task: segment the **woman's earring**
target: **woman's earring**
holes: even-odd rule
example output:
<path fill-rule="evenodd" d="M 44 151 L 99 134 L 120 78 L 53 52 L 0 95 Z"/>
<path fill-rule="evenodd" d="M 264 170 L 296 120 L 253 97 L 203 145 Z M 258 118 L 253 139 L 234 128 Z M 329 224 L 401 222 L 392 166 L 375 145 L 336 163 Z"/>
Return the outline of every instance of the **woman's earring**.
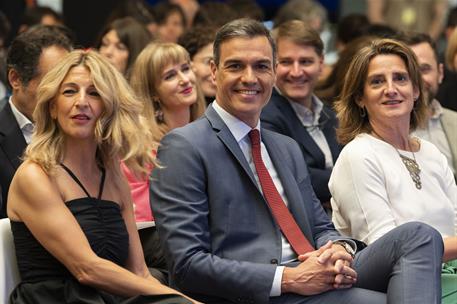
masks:
<path fill-rule="evenodd" d="M 366 110 L 364 106 L 359 106 L 359 113 L 360 117 L 364 118 L 365 117 L 367 113 L 366 114 Z"/>
<path fill-rule="evenodd" d="M 154 98 L 153 100 L 154 114 L 156 120 L 159 124 L 163 124 L 165 122 L 164 119 L 164 114 L 161 108 L 160 101 L 158 98 Z"/>

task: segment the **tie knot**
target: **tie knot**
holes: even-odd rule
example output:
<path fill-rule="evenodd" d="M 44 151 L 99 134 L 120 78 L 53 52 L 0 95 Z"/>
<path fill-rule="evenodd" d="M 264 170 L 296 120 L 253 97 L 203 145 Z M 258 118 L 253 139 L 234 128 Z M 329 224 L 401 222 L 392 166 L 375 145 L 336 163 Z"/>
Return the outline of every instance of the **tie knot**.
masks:
<path fill-rule="evenodd" d="M 260 145 L 260 135 L 259 130 L 255 129 L 253 129 L 249 132 L 249 136 L 252 145 Z"/>

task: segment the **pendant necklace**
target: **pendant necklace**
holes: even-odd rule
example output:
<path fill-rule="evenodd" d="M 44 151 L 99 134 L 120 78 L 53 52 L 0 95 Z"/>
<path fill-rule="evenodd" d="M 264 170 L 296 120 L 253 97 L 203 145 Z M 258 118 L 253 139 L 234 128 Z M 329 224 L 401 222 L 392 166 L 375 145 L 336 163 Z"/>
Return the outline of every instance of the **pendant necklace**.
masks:
<path fill-rule="evenodd" d="M 422 186 L 420 175 L 421 170 L 417 162 L 415 157 L 415 153 L 412 150 L 409 144 L 409 139 L 408 142 L 408 149 L 411 150 L 412 156 L 413 154 L 413 159 L 402 154 L 399 151 L 396 147 L 389 143 L 382 137 L 376 132 L 372 129 L 373 134 L 375 135 L 383 141 L 387 143 L 393 147 L 396 150 L 402 161 L 409 173 L 414 183 L 416 188 L 419 190 L 423 187 Z"/>

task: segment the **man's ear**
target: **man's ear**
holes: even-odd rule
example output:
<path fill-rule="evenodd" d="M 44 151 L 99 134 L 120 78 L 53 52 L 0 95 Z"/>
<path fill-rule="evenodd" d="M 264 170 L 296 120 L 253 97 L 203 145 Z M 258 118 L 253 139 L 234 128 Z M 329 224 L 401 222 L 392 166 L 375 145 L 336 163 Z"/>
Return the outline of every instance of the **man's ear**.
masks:
<path fill-rule="evenodd" d="M 8 72 L 8 80 L 10 85 L 13 90 L 17 90 L 21 87 L 23 86 L 22 81 L 19 75 L 15 69 L 10 69 Z"/>
<path fill-rule="evenodd" d="M 216 77 L 217 67 L 215 61 L 214 63 L 214 59 L 213 58 L 210 62 L 211 75 L 212 79 L 213 82 L 216 83 Z"/>
<path fill-rule="evenodd" d="M 444 77 L 444 67 L 442 63 L 439 63 L 438 66 L 438 75 L 439 73 L 438 83 L 441 84 Z"/>

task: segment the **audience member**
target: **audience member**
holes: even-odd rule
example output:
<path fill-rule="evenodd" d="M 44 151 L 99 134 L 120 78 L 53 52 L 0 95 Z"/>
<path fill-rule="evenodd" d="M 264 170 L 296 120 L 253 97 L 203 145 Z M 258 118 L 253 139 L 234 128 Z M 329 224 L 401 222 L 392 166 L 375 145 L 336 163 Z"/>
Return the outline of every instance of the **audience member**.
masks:
<path fill-rule="evenodd" d="M 456 87 L 457 79 L 457 31 L 454 31 L 452 35 L 450 35 L 447 46 L 444 59 L 445 65 L 443 81 L 439 87 L 437 95 L 437 99 L 441 101 L 442 105 L 446 108 L 457 111 L 457 85 Z"/>
<path fill-rule="evenodd" d="M 217 33 L 214 46 L 213 76 L 217 83 L 216 101 L 209 106 L 203 118 L 172 131 L 163 138 L 157 155 L 162 168 L 153 170 L 151 178 L 151 204 L 169 265 L 172 285 L 207 302 L 216 303 L 334 303 L 338 301 L 350 303 L 439 303 L 439 283 L 440 257 L 442 253 L 442 239 L 434 229 L 422 223 L 411 223 L 394 230 L 377 242 L 352 256 L 355 250 L 355 242 L 338 234 L 314 195 L 303 157 L 298 145 L 289 137 L 261 128 L 259 120 L 261 109 L 269 100 L 275 77 L 275 46 L 268 30 L 258 21 L 243 19 L 227 23 Z"/>
<path fill-rule="evenodd" d="M 445 55 L 445 60 L 446 68 L 453 72 L 457 72 L 457 31 L 454 31 L 452 35 L 450 35 Z"/>
<path fill-rule="evenodd" d="M 146 0 L 126 0 L 124 1 L 120 1 L 113 11 L 108 19 L 110 24 L 114 20 L 127 17 L 131 17 L 146 26 L 146 27 L 153 37 L 155 36 L 157 31 L 157 23 L 156 18 L 151 7 Z"/>
<path fill-rule="evenodd" d="M 237 18 L 237 12 L 232 9 L 227 3 L 221 2 L 213 2 L 209 1 L 203 3 L 200 7 L 196 14 L 194 19 L 193 26 L 209 26 L 218 28 L 227 23 Z"/>
<path fill-rule="evenodd" d="M 33 26 L 38 24 L 49 25 L 63 25 L 63 18 L 57 12 L 52 9 L 48 7 L 42 6 L 34 6 L 36 7 L 31 7 L 27 9 L 22 17 L 21 21 L 21 25 L 19 26 L 18 33 L 21 33 L 27 30 Z"/>
<path fill-rule="evenodd" d="M 439 100 L 436 99 L 438 88 L 443 78 L 443 64 L 439 62 L 437 49 L 431 37 L 426 34 L 420 33 L 410 33 L 403 35 L 402 39 L 413 51 L 417 58 L 424 85 L 424 92 L 428 108 L 427 115 L 427 120 L 425 124 L 418 127 L 412 134 L 433 143 L 445 156 L 453 173 L 457 178 L 457 112 L 442 107 Z"/>
<path fill-rule="evenodd" d="M 335 44 L 335 50 L 326 53 L 325 58 L 326 64 L 320 78 L 320 81 L 325 81 L 333 71 L 334 66 L 339 58 L 340 54 L 351 41 L 357 38 L 367 34 L 370 24 L 367 17 L 362 14 L 349 14 L 341 19 L 338 23 L 336 31 Z"/>
<path fill-rule="evenodd" d="M 371 25 L 366 15 L 353 13 L 355 14 L 350 14 L 342 18 L 338 23 L 336 38 L 336 49 L 340 52 L 345 48 L 347 44 L 356 39 L 367 34 L 368 28 Z"/>
<path fill-rule="evenodd" d="M 319 3 L 313 0 L 288 0 L 278 11 L 274 19 L 274 26 L 277 27 L 286 22 L 294 20 L 300 20 L 302 21 L 320 33 L 324 28 L 327 21 L 327 13 L 324 7 Z"/>
<path fill-rule="evenodd" d="M 341 98 L 336 104 L 337 115 L 340 123 L 337 133 L 339 141 L 345 145 L 334 167 L 329 185 L 332 196 L 333 220 L 338 230 L 344 234 L 361 240 L 369 244 L 373 244 L 400 225 L 413 221 L 420 221 L 428 224 L 437 229 L 445 239 L 443 260 L 447 261 L 457 258 L 457 188 L 453 175 L 446 158 L 432 143 L 409 134 L 427 120 L 427 95 L 424 90 L 421 78 L 421 67 L 417 61 L 413 51 L 404 44 L 395 40 L 385 39 L 375 41 L 360 50 L 349 67 Z M 452 281 L 442 285 L 456 289 L 457 276 Z M 417 299 L 417 303 L 440 303 L 435 300 Z M 455 295 L 452 303 L 456 302 Z"/>
<path fill-rule="evenodd" d="M 0 111 L 5 103 L 4 97 L 7 96 L 6 60 L 7 45 L 6 43 L 11 29 L 11 25 L 8 19 L 4 13 L 0 11 Z"/>
<path fill-rule="evenodd" d="M 186 28 L 188 29 L 192 27 L 195 15 L 199 9 L 200 6 L 199 1 L 195 0 L 168 0 L 172 3 L 179 5 L 184 13 L 186 18 Z"/>
<path fill-rule="evenodd" d="M 210 62 L 213 58 L 213 42 L 215 37 L 216 29 L 208 26 L 196 26 L 180 37 L 178 43 L 184 47 L 189 53 L 192 63 L 192 67 L 199 82 L 206 100 L 206 104 L 210 103 L 214 100 L 216 89 L 215 84 L 211 76 Z"/>
<path fill-rule="evenodd" d="M 369 24 L 367 31 L 367 35 L 375 36 L 381 38 L 392 38 L 397 36 L 398 35 L 398 31 L 391 27 L 391 26 L 383 24 L 371 24 L 370 26 Z"/>
<path fill-rule="evenodd" d="M 152 39 L 152 36 L 145 26 L 131 17 L 127 17 L 115 20 L 106 26 L 104 30 L 102 31 L 98 45 L 99 52 L 104 56 L 115 66 L 118 71 L 127 76 L 135 60 L 138 55 Z"/>
<path fill-rule="evenodd" d="M 157 21 L 157 37 L 160 41 L 165 42 L 177 43 L 178 39 L 184 32 L 186 28 L 186 17 L 184 12 L 179 5 L 164 1 L 157 4 L 153 7 L 154 16 L 155 14 Z"/>
<path fill-rule="evenodd" d="M 323 104 L 313 93 L 323 67 L 323 43 L 317 32 L 303 22 L 297 20 L 282 23 L 273 33 L 277 47 L 278 62 L 275 87 L 269 103 L 263 108 L 261 116 L 263 127 L 288 136 L 297 141 L 310 173 L 311 183 L 318 198 L 324 206 L 329 208 L 330 194 L 327 184 L 334 164 L 341 149 L 336 140 L 335 130 L 337 123 L 335 115 L 331 108 Z"/>
<path fill-rule="evenodd" d="M 26 146 L 30 142 L 35 122 L 32 114 L 36 105 L 36 89 L 44 75 L 62 59 L 72 47 L 70 40 L 56 27 L 39 25 L 17 36 L 12 42 L 8 50 L 7 59 L 7 73 L 8 81 L 12 91 L 12 96 L 5 100 L 5 106 L 0 111 L 0 184 L 3 191 L 3 204 L 0 209 L 0 218 L 6 217 L 6 205 L 9 186 L 14 174 L 21 162 L 21 157 Z"/>
<path fill-rule="evenodd" d="M 317 84 L 316 88 L 315 93 L 322 101 L 328 105 L 333 106 L 333 104 L 338 98 L 342 90 L 344 83 L 345 78 L 349 67 L 355 54 L 363 47 L 369 44 L 376 37 L 372 36 L 362 36 L 352 41 L 346 45 L 344 49 L 340 52 L 338 60 L 335 64 L 330 73 L 323 81 Z"/>
<path fill-rule="evenodd" d="M 156 144 L 151 152 L 155 156 L 158 144 L 164 135 L 171 130 L 184 125 L 199 118 L 204 112 L 204 98 L 198 87 L 196 77 L 192 70 L 189 55 L 183 47 L 172 43 L 152 43 L 140 53 L 133 67 L 130 82 L 133 89 L 144 104 L 143 114 L 146 118 L 145 127 L 153 133 L 153 139 Z M 154 168 L 153 164 L 148 164 L 148 175 L 137 176 L 126 164 L 122 163 L 121 168 L 129 183 L 135 207 L 134 211 L 136 222 L 141 222 L 143 228 L 139 230 L 140 237 L 147 265 L 154 276 L 163 282 L 167 282 L 168 271 L 162 249 L 159 244 L 156 228 L 149 223 L 154 219 L 151 211 L 149 193 L 149 173 Z"/>
<path fill-rule="evenodd" d="M 235 19 L 242 18 L 250 18 L 259 21 L 263 21 L 264 19 L 264 13 L 261 6 L 254 0 L 228 0 L 227 3 L 237 14 L 237 18 Z"/>
<path fill-rule="evenodd" d="M 150 139 L 147 132 L 142 132 L 140 118 L 141 104 L 133 96 L 127 83 L 109 62 L 94 51 L 77 50 L 71 53 L 44 77 L 37 90 L 37 106 L 34 112 L 36 128 L 33 138 L 25 153 L 25 162 L 19 167 L 11 185 L 8 201 L 8 212 L 14 237 L 16 254 L 21 277 L 21 282 L 11 295 L 11 303 L 54 303 L 68 301 L 100 303 L 191 303 L 176 291 L 164 286 L 150 276 L 144 261 L 133 215 L 133 207 L 128 187 L 120 174 L 118 159 L 123 159 L 137 169 L 152 161 L 147 143 Z"/>
<path fill-rule="evenodd" d="M 414 31 L 427 33 L 435 40 L 437 40 L 443 29 L 448 5 L 446 0 L 423 0 L 419 1 L 401 0 L 367 0 L 367 14 L 371 23 L 387 24 L 400 31 Z"/>

